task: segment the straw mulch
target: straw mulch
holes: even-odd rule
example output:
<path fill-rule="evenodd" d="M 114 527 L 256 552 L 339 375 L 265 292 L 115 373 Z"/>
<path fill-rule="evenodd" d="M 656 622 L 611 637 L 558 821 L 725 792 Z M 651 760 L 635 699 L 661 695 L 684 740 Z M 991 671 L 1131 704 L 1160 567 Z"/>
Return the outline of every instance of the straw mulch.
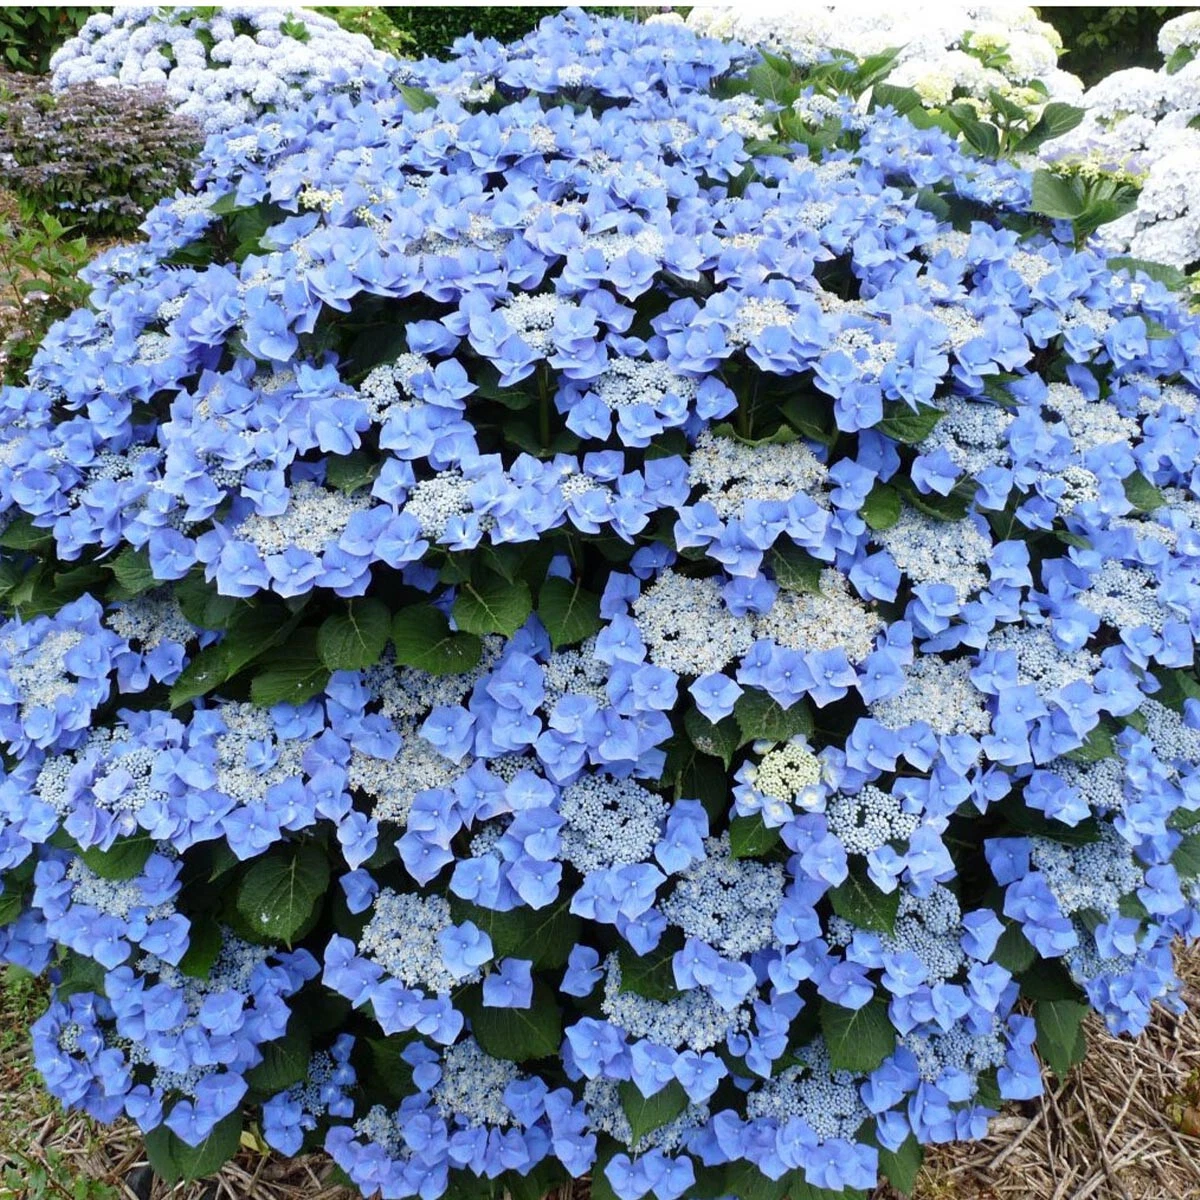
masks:
<path fill-rule="evenodd" d="M 1177 953 L 1186 1011 L 1176 1016 L 1160 1008 L 1145 1035 L 1136 1041 L 1108 1036 L 1097 1022 L 1091 1030 L 1089 1059 L 1061 1082 L 1048 1078 L 1045 1098 L 1013 1106 L 995 1120 L 985 1141 L 931 1150 L 912 1200 L 1200 1200 L 1200 945 Z M 65 1115 L 35 1094 L 36 1078 L 13 1050 L 0 1056 L 0 1089 L 7 1118 L 0 1123 L 0 1178 L 5 1166 L 63 1155 L 77 1174 L 109 1184 L 113 1200 L 356 1200 L 356 1195 L 332 1182 L 332 1164 L 320 1156 L 285 1161 L 248 1147 L 212 1181 L 171 1188 L 151 1178 L 136 1131 L 127 1125 L 102 1131 L 84 1117 Z M 588 1186 L 583 1182 L 553 1200 L 587 1200 Z M 0 1187 L 2 1200 L 25 1200 L 33 1193 Z M 40 1113 L 16 1134 L 13 1113 Z M 874 1200 L 896 1200 L 896 1193 L 882 1186 Z"/>
<path fill-rule="evenodd" d="M 1149 1028 L 1139 1040 L 1111 1037 L 1096 1018 L 1090 1018 L 1088 1059 L 1061 1082 L 1047 1076 L 1045 1097 L 1014 1107 L 993 1121 L 990 1136 L 981 1142 L 940 1148 L 929 1155 L 912 1200 L 1200 1200 L 1200 945 L 1177 950 L 1177 965 L 1184 985 L 1185 1012 L 1175 1015 L 1159 1007 Z"/>

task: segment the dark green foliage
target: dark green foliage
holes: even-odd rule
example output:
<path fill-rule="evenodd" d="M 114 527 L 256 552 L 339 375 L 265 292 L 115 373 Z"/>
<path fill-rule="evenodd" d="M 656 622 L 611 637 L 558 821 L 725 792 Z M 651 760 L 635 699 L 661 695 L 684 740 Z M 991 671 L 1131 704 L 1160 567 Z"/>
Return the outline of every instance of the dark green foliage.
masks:
<path fill-rule="evenodd" d="M 1165 22 L 1188 11 L 1187 7 L 1147 6 L 1056 6 L 1039 7 L 1039 16 L 1054 26 L 1062 37 L 1065 51 L 1060 61 L 1061 67 L 1079 75 L 1089 87 L 1116 70 L 1136 66 L 1161 67 L 1161 57 L 1157 49 L 1157 33 Z"/>
<path fill-rule="evenodd" d="M 49 326 L 82 305 L 91 289 L 77 278 L 78 272 L 93 255 L 84 237 L 72 237 L 70 228 L 50 213 L 24 223 L 18 219 L 5 220 L 0 213 L 0 383 L 20 383 Z"/>
<path fill-rule="evenodd" d="M 108 6 L 27 6 L 5 5 L 0 7 L 0 65 L 14 70 L 42 73 L 47 71 L 50 57 L 59 46 L 78 31 L 91 15 L 106 10 Z"/>
<path fill-rule="evenodd" d="M 40 79 L 8 73 L 0 78 L 0 185 L 16 194 L 29 212 L 56 214 L 74 222 L 82 232 L 119 237 L 133 231 L 154 202 L 188 181 L 204 137 L 194 122 L 176 116 L 168 99 L 159 91 L 95 85 L 75 85 L 53 94 Z"/>
<path fill-rule="evenodd" d="M 1088 180 L 1081 175 L 1066 178 L 1041 168 L 1033 174 L 1031 210 L 1057 220 L 1071 220 L 1078 248 L 1097 228 L 1132 211 L 1137 202 L 1137 190 L 1132 185 L 1104 176 Z"/>
<path fill-rule="evenodd" d="M 529 7 L 501 6 L 467 7 L 438 5 L 425 7 L 388 7 L 386 11 L 392 22 L 411 36 L 413 43 L 412 53 L 418 57 L 424 56 L 445 57 L 449 46 L 456 39 L 470 33 L 481 39 L 489 37 L 502 41 L 510 41 L 521 37 L 536 27 L 539 21 L 559 10 L 552 7 Z"/>

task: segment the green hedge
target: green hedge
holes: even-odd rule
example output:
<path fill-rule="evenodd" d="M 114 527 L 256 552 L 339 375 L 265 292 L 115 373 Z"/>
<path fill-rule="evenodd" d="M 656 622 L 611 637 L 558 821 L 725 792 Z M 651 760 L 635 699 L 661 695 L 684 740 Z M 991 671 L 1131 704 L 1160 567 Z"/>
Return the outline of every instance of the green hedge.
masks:
<path fill-rule="evenodd" d="M 1157 33 L 1165 21 L 1187 12 L 1189 7 L 1145 6 L 1089 6 L 1043 7 L 1038 10 L 1041 18 L 1054 26 L 1060 34 L 1066 51 L 1060 61 L 1063 68 L 1077 74 L 1090 86 L 1116 70 L 1137 66 L 1160 68 L 1162 61 L 1157 49 Z"/>
<path fill-rule="evenodd" d="M 104 10 L 106 6 L 26 6 L 0 5 L 0 66 L 13 70 L 40 73 L 47 71 L 50 56 L 65 40 L 74 35 L 92 14 Z"/>
<path fill-rule="evenodd" d="M 410 35 L 414 43 L 412 53 L 418 57 L 429 55 L 444 57 L 449 46 L 455 39 L 472 32 L 479 38 L 491 37 L 504 42 L 519 38 L 534 28 L 545 17 L 560 10 L 556 7 L 528 7 L 502 6 L 466 7 L 437 5 L 426 7 L 388 7 L 385 11 L 394 23 Z"/>

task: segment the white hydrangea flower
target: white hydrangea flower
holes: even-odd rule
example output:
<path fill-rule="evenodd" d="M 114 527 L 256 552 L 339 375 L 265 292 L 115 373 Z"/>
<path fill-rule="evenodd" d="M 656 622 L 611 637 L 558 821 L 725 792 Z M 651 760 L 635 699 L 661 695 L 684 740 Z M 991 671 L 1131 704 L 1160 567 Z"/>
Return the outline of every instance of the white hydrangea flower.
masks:
<path fill-rule="evenodd" d="M 389 61 L 366 37 L 344 30 L 330 18 L 302 8 L 243 5 L 227 7 L 208 17 L 199 10 L 130 6 L 94 16 L 51 57 L 52 85 L 56 90 L 80 82 L 112 82 L 130 86 L 161 85 L 183 114 L 193 117 L 210 133 L 255 119 L 266 107 L 296 101 L 340 71 L 358 72 Z M 286 31 L 300 26 L 308 32 L 305 41 Z"/>
<path fill-rule="evenodd" d="M 1200 130 L 1191 126 L 1200 116 L 1200 58 L 1172 70 L 1137 67 L 1115 71 L 1086 92 L 1080 102 L 1087 112 L 1081 125 L 1041 147 L 1041 163 L 1067 173 L 1111 175 L 1142 185 L 1135 210 L 1098 230 L 1098 245 L 1107 252 L 1168 264 L 1183 269 L 1200 260 L 1200 180 L 1194 167 L 1200 152 Z M 1158 44 L 1165 58 L 1200 45 L 1200 21 L 1195 14 L 1187 14 L 1163 25 Z"/>
<path fill-rule="evenodd" d="M 898 61 L 888 82 L 915 88 L 928 106 L 940 106 L 957 97 L 971 97 L 986 103 L 993 87 L 1005 94 L 1037 80 L 1046 85 L 1050 99 L 1074 102 L 1084 91 L 1078 78 L 1056 67 L 1062 44 L 1058 33 L 1028 6 L 951 3 L 922 9 L 870 0 L 866 3 L 765 7 L 703 5 L 691 8 L 686 25 L 708 36 L 732 39 L 787 55 L 799 64 L 812 64 L 834 47 L 863 58 L 899 47 Z"/>

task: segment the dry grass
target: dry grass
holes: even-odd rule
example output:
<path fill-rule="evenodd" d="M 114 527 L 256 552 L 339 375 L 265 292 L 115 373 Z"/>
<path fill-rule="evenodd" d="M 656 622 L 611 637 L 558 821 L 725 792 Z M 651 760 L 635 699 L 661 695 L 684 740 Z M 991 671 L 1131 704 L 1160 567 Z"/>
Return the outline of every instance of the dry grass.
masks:
<path fill-rule="evenodd" d="M 1045 1097 L 1014 1107 L 993 1122 L 989 1137 L 980 1142 L 940 1148 L 929 1155 L 912 1200 L 1198 1200 L 1200 1190 L 1200 947 L 1193 946 L 1176 954 L 1187 1010 L 1178 1016 L 1157 1008 L 1151 1027 L 1137 1040 L 1109 1036 L 1095 1018 L 1089 1018 L 1089 1057 L 1062 1082 L 1048 1077 Z"/>
<path fill-rule="evenodd" d="M 1177 1016 L 1159 1008 L 1149 1030 L 1138 1040 L 1110 1037 L 1093 1021 L 1089 1058 L 1063 1081 L 1048 1080 L 1045 1098 L 1012 1107 L 994 1121 L 988 1138 L 930 1151 L 912 1200 L 1200 1200 L 1200 946 L 1178 951 L 1186 1011 Z M 90 1200 L 354 1200 L 357 1195 L 332 1181 L 333 1165 L 321 1156 L 286 1161 L 248 1147 L 212 1181 L 171 1188 L 150 1177 L 137 1130 L 127 1124 L 103 1131 L 86 1118 L 62 1112 L 38 1091 L 23 1037 L 14 1030 L 19 1013 L 4 1010 L 0 1039 L 0 1164 L 53 1161 L 60 1154 L 71 1175 L 94 1180 L 99 1190 L 83 1193 Z M 553 1200 L 588 1200 L 586 1182 Z M 25 1200 L 33 1191 L 0 1188 L 2 1200 Z M 39 1194 L 71 1200 L 77 1193 L 50 1189 Z M 874 1200 L 895 1200 L 895 1192 L 881 1187 Z"/>

